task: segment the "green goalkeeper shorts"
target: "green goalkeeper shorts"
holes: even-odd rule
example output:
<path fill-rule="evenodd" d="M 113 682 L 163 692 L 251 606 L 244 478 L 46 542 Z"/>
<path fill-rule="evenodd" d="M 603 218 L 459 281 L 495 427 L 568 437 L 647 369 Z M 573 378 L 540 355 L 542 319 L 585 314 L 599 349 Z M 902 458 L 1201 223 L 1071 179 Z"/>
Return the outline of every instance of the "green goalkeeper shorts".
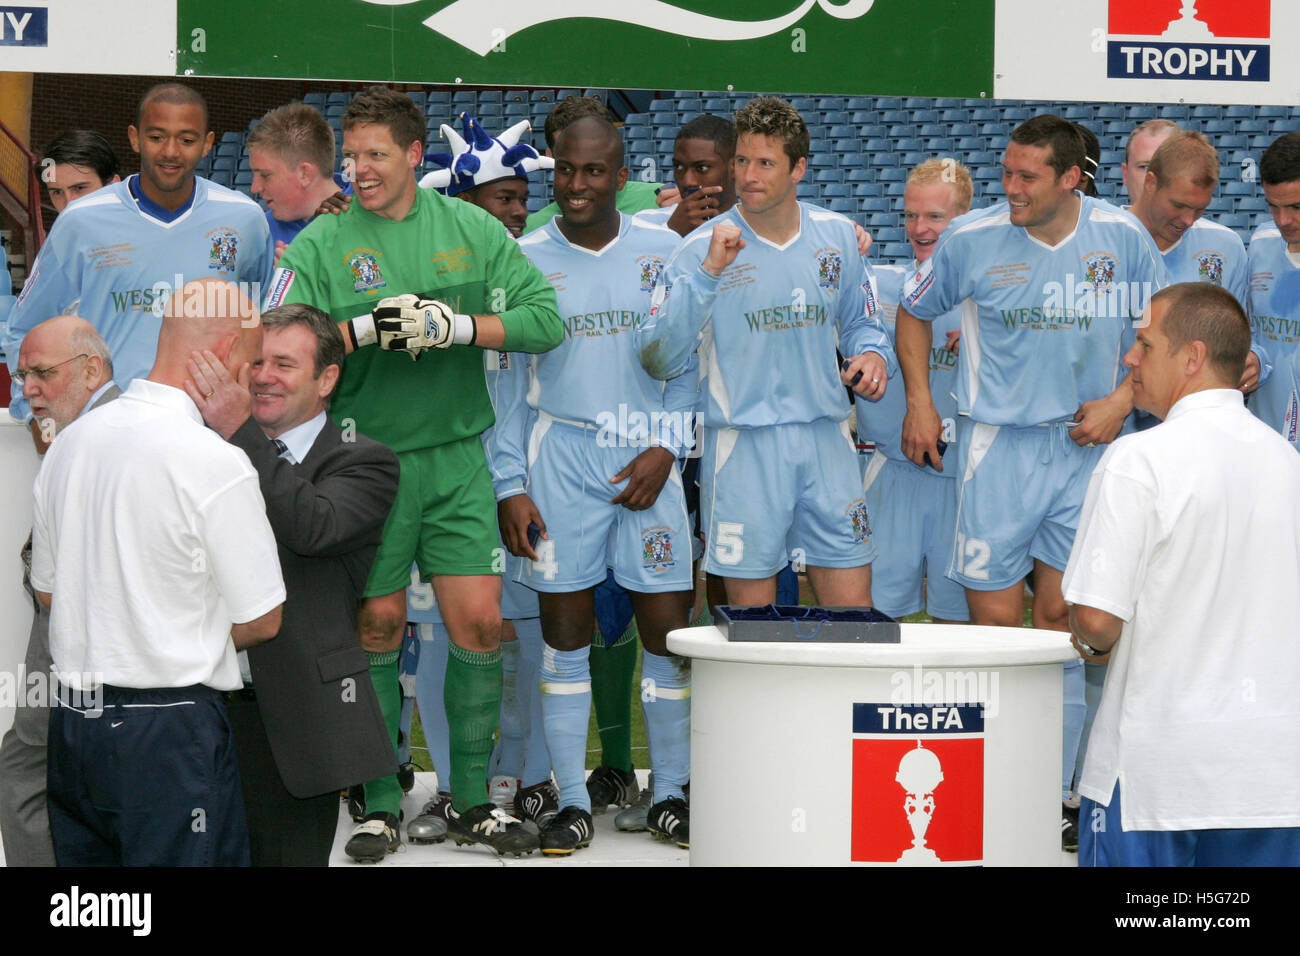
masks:
<path fill-rule="evenodd" d="M 397 496 L 390 512 L 365 590 L 365 597 L 385 595 L 404 589 L 409 583 L 412 562 L 417 563 L 422 579 L 435 575 L 499 575 L 504 561 L 498 534 L 495 496 L 480 437 L 472 436 L 442 445 L 398 454 L 401 471 Z"/>

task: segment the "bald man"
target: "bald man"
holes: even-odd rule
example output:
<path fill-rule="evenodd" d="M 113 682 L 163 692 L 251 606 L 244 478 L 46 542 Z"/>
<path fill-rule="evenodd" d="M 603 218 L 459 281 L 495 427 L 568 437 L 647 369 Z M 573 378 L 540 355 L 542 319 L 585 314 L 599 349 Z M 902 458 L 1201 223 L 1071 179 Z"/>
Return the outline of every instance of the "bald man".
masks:
<path fill-rule="evenodd" d="M 108 347 L 88 322 L 76 316 L 59 316 L 35 326 L 24 341 L 16 366 L 19 384 L 33 408 L 38 453 L 43 453 L 54 436 L 84 412 L 116 398 L 120 391 L 112 380 L 112 365 Z M 0 827 L 7 866 L 53 866 L 55 862 L 46 806 L 46 743 L 49 718 L 48 699 L 35 698 L 16 710 L 14 724 L 0 743 Z M 24 674 L 46 688 L 51 666 L 48 637 L 49 613 L 37 602 L 24 663 Z M 25 567 L 31 564 L 31 538 L 21 550 Z M 31 591 L 26 572 L 23 584 Z"/>
<path fill-rule="evenodd" d="M 260 356 L 262 330 L 256 309 L 233 285 L 213 278 L 187 283 L 170 301 L 161 325 L 155 362 L 147 377 L 133 381 L 122 397 L 69 428 L 49 450 L 35 486 L 32 585 L 50 613 L 50 647 L 60 695 L 51 717 L 48 746 L 50 823 L 57 863 L 62 865 L 248 865 L 249 845 L 239 774 L 223 694 L 243 687 L 235 652 L 276 636 L 285 594 L 277 552 L 255 471 L 247 456 L 204 426 L 199 408 L 184 390 L 191 353 L 206 349 L 233 374 Z"/>

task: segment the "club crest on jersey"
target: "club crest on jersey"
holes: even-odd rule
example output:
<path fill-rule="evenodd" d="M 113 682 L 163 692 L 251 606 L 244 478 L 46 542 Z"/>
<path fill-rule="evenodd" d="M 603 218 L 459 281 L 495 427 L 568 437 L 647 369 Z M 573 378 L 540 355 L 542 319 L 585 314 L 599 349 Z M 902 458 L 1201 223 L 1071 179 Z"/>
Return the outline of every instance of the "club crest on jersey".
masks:
<path fill-rule="evenodd" d="M 235 272 L 239 237 L 237 233 L 227 229 L 220 229 L 208 233 L 206 237 L 211 242 L 209 260 L 210 268 L 222 273 Z"/>
<path fill-rule="evenodd" d="M 1116 260 L 1107 253 L 1092 253 L 1083 260 L 1086 279 L 1097 292 L 1108 292 L 1114 279 L 1116 268 Z"/>
<path fill-rule="evenodd" d="M 353 276 L 355 292 L 362 292 L 384 287 L 386 283 L 380 270 L 376 257 L 368 251 L 359 251 L 351 256 L 347 261 L 348 266 Z"/>
<path fill-rule="evenodd" d="M 663 260 L 655 256 L 642 256 L 636 260 L 639 270 L 640 291 L 649 293 L 653 291 L 664 265 Z"/>
<path fill-rule="evenodd" d="M 657 526 L 646 529 L 642 534 L 643 565 L 646 569 L 655 572 L 661 572 L 673 566 L 675 562 L 672 550 L 672 537 L 670 529 L 664 526 Z"/>
<path fill-rule="evenodd" d="M 863 499 L 858 499 L 845 511 L 852 524 L 854 543 L 861 543 L 868 540 L 871 534 L 871 528 L 868 515 L 867 507 Z"/>
<path fill-rule="evenodd" d="M 1217 285 L 1222 285 L 1222 277 L 1224 262 L 1224 258 L 1215 251 L 1199 253 L 1196 258 L 1198 265 L 1198 275 L 1200 280 L 1210 282 Z"/>
<path fill-rule="evenodd" d="M 827 248 L 818 251 L 815 255 L 818 269 L 818 282 L 820 287 L 831 290 L 839 290 L 842 265 L 841 255 L 838 249 Z"/>

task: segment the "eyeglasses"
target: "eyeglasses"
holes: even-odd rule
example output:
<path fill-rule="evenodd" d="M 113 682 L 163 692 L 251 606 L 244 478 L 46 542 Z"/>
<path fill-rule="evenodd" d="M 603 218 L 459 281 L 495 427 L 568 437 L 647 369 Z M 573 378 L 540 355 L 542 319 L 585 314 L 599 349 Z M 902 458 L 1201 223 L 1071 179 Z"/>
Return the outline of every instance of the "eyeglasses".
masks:
<path fill-rule="evenodd" d="M 46 382 L 55 371 L 73 361 L 89 357 L 87 353 L 83 353 L 48 368 L 35 367 L 28 369 L 16 369 L 11 378 L 20 385 L 24 384 L 27 377 L 31 376 L 41 382 Z"/>

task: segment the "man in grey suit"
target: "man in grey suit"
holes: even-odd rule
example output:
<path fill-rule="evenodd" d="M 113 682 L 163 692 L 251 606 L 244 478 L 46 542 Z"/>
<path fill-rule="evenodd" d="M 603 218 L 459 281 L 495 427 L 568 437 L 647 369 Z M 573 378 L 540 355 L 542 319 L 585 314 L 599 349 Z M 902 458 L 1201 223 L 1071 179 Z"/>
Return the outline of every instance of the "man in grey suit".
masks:
<path fill-rule="evenodd" d="M 20 698 L 13 725 L 0 743 L 0 827 L 7 866 L 55 866 L 46 802 L 46 750 L 51 690 L 51 659 L 49 649 L 49 613 L 33 596 L 34 614 L 24 666 L 23 690 L 44 691 Z M 55 436 L 84 412 L 115 399 L 121 392 L 112 379 L 113 368 L 108 346 L 91 325 L 79 317 L 64 314 L 36 325 L 22 341 L 15 375 L 33 412 L 33 436 L 41 455 Z M 24 583 L 30 595 L 31 536 L 23 547 Z"/>
<path fill-rule="evenodd" d="M 395 773 L 397 760 L 356 634 L 357 608 L 398 482 L 399 461 L 387 447 L 338 426 L 326 412 L 345 355 L 337 325 L 313 306 L 289 304 L 263 314 L 263 356 L 235 378 L 209 353 L 195 353 L 186 387 L 209 426 L 245 452 L 256 470 L 277 544 L 288 597 L 277 640 L 249 649 L 245 690 L 228 695 L 227 706 L 234 731 L 244 789 L 254 865 L 327 865 L 339 817 L 339 791 L 356 782 Z M 361 860 L 381 860 L 400 843 L 397 819 L 363 821 L 349 842 L 348 853 Z"/>

